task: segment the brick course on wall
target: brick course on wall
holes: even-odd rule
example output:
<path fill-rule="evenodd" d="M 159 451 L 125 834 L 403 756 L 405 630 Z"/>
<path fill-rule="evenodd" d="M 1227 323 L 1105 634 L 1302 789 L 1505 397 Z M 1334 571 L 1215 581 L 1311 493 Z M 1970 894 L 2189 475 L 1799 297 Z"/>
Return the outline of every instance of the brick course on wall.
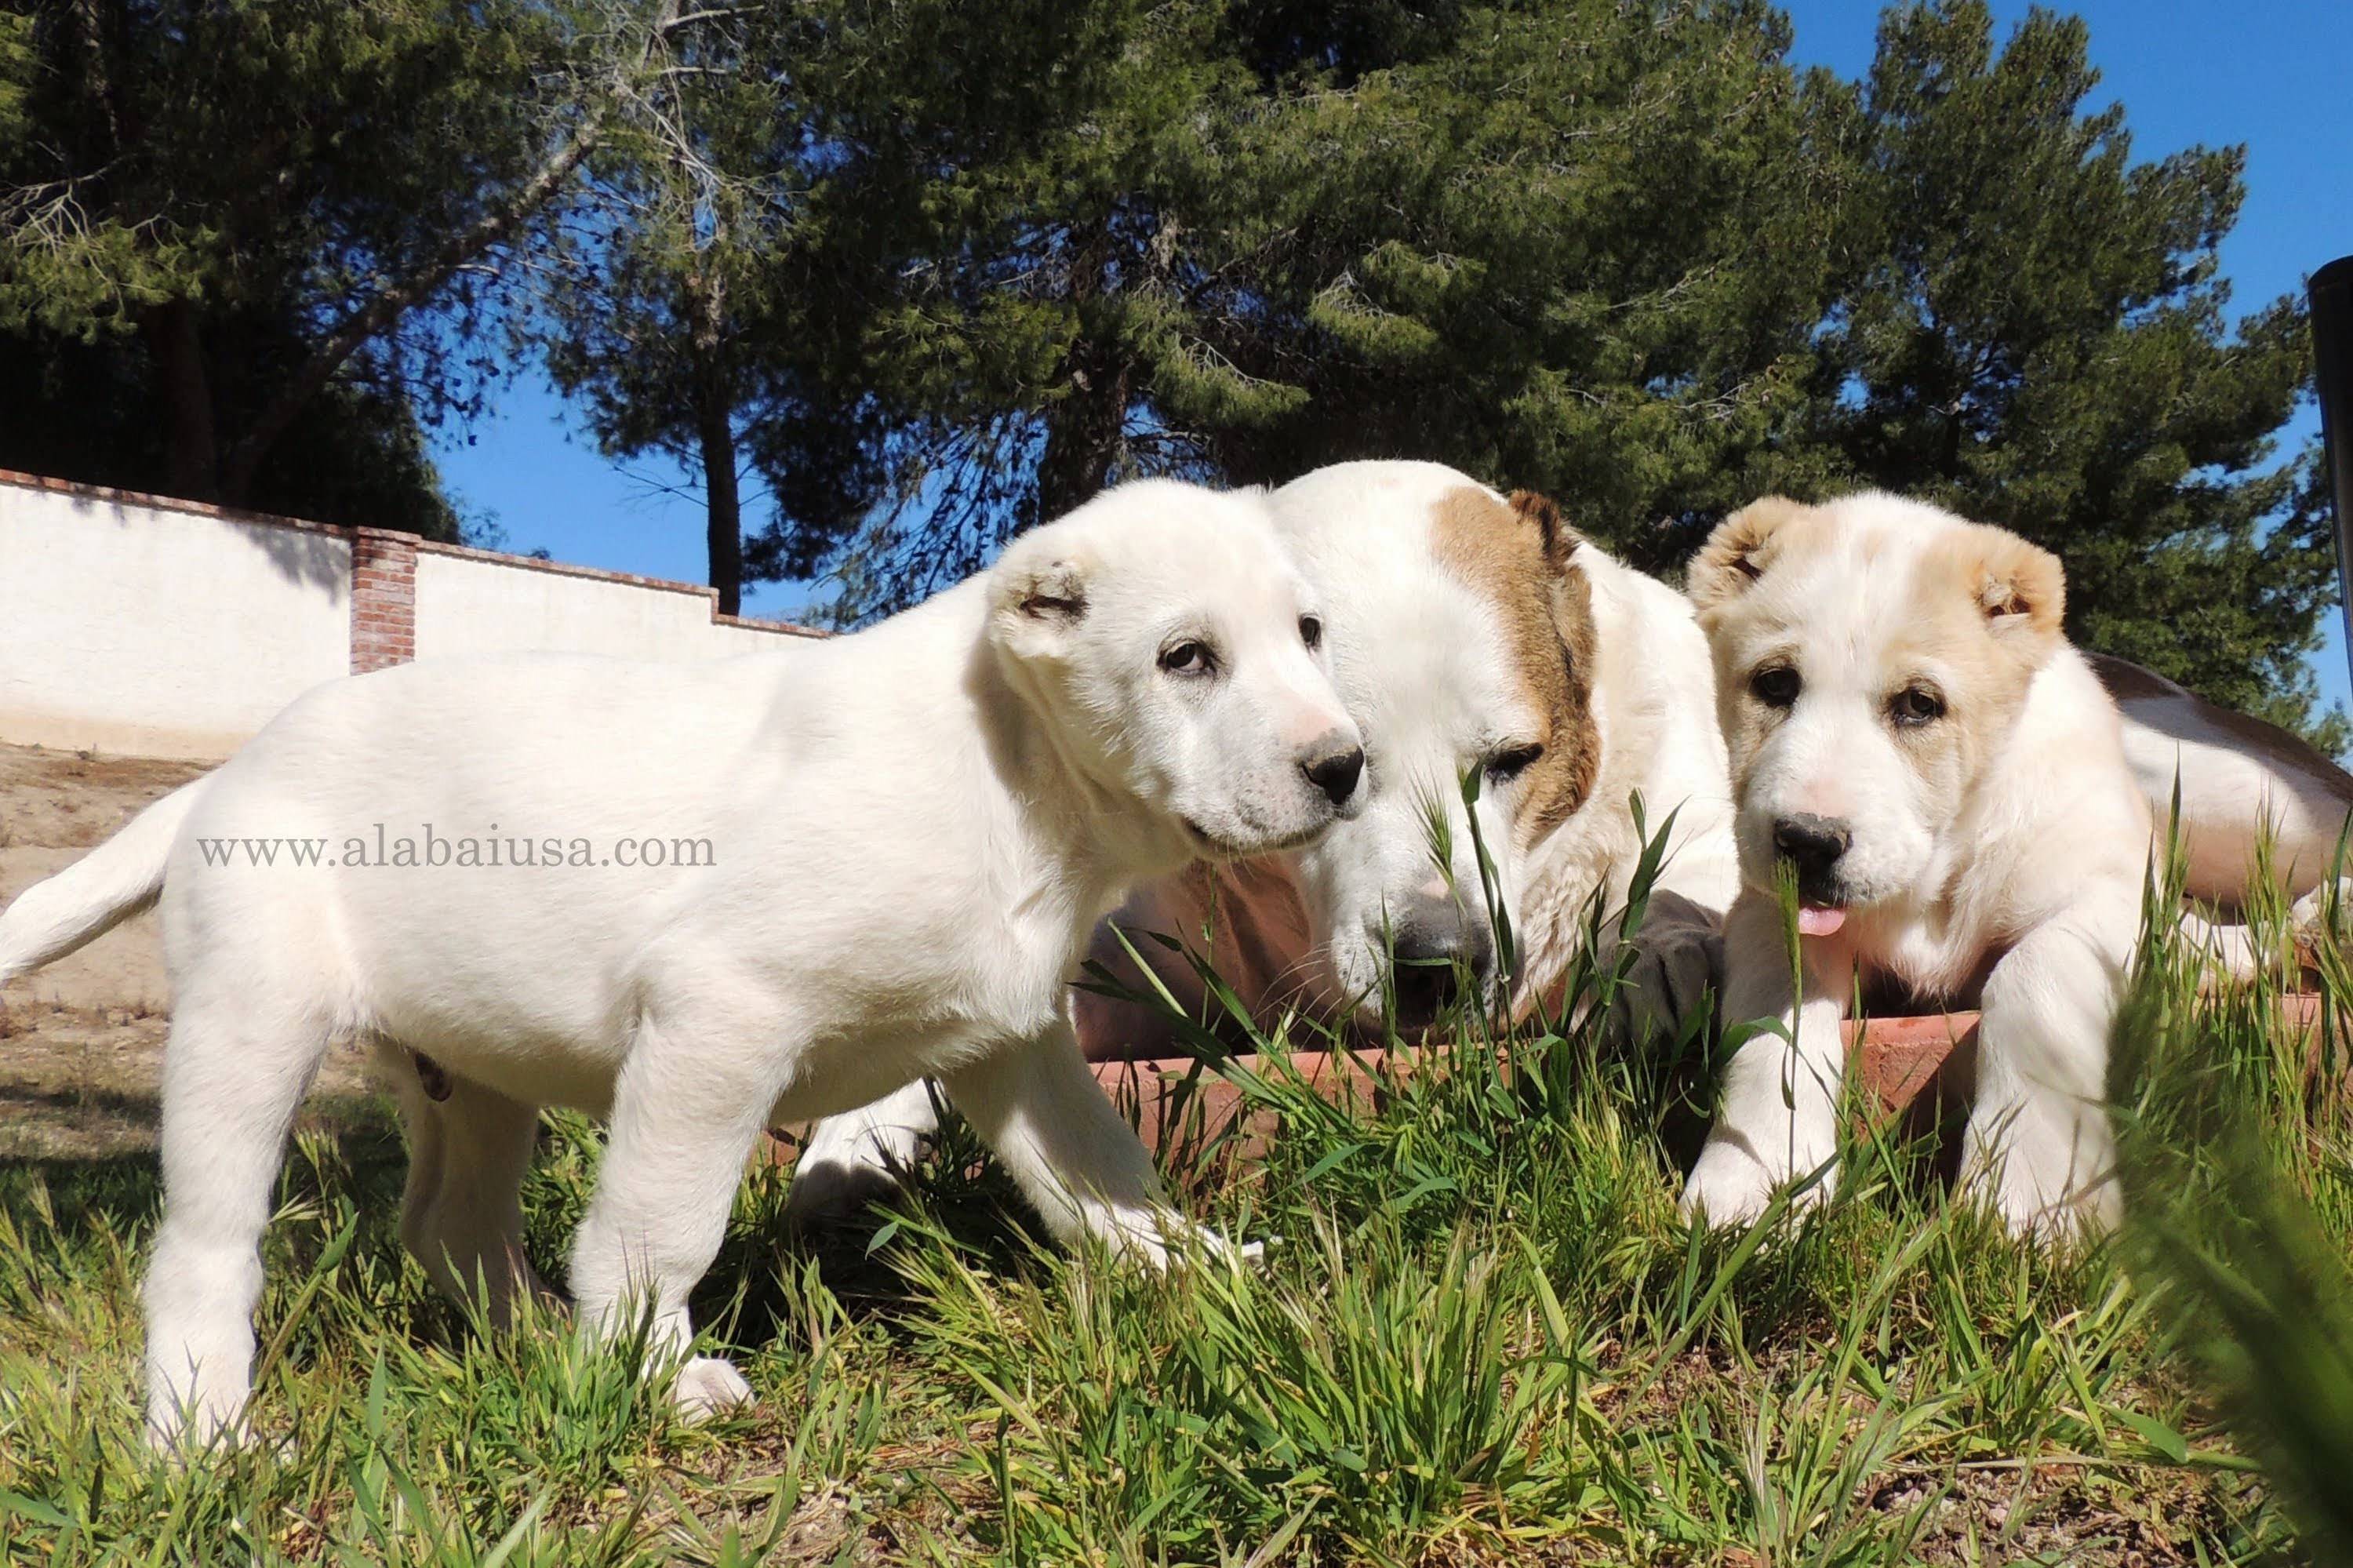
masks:
<path fill-rule="evenodd" d="M 355 675 L 412 661 L 416 655 L 416 588 L 417 540 L 414 535 L 361 526 L 354 529 L 350 599 L 352 621 L 350 669 Z"/>

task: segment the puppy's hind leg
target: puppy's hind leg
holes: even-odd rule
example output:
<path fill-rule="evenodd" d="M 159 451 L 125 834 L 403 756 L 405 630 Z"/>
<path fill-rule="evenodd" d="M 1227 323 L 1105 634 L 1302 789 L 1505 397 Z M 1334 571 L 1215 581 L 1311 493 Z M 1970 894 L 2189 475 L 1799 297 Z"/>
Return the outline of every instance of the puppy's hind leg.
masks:
<path fill-rule="evenodd" d="M 200 973 L 180 985 L 165 1054 L 162 1098 L 163 1213 L 145 1284 L 147 1420 L 151 1441 L 168 1446 L 185 1432 L 202 1441 L 236 1433 L 250 1384 L 255 1342 L 253 1319 L 263 1284 L 259 1248 L 290 1123 L 330 1042 L 330 1022 L 319 1012 L 242 975 L 231 980 Z"/>
<path fill-rule="evenodd" d="M 400 1111 L 407 1161 L 399 1228 L 403 1245 L 439 1288 L 448 1288 L 434 1265 L 425 1239 L 438 1228 L 437 1215 L 443 1182 L 446 1140 L 444 1126 L 422 1078 L 416 1054 L 394 1041 L 378 1039 L 375 1051 L 376 1075 L 394 1097 Z"/>
<path fill-rule="evenodd" d="M 1122 1255 L 1165 1266 L 1172 1241 L 1190 1239 L 1222 1255 L 1234 1250 L 1224 1238 L 1179 1216 L 1165 1201 L 1149 1156 L 1088 1069 L 1071 1028 L 1064 1022 L 1034 1040 L 1009 1047 L 963 1068 L 944 1081 L 950 1099 L 1000 1159 L 1052 1230 L 1065 1241 L 1091 1234 Z"/>
<path fill-rule="evenodd" d="M 484 1296 L 494 1327 L 511 1323 L 518 1298 L 528 1294 L 550 1305 L 558 1299 L 532 1266 L 523 1245 L 520 1190 L 536 1145 L 537 1109 L 441 1070 L 403 1046 L 389 1044 L 379 1050 L 380 1068 L 392 1083 L 402 1108 L 411 1159 L 401 1221 L 402 1243 L 442 1291 L 465 1303 Z"/>
<path fill-rule="evenodd" d="M 782 1031 L 770 1020 L 700 1009 L 650 1013 L 642 1019 L 617 1082 L 608 1143 L 594 1200 L 575 1236 L 570 1280 L 580 1323 L 607 1337 L 628 1331 L 640 1311 L 651 1311 L 649 1357 L 672 1356 L 691 1342 L 688 1295 L 717 1256 L 746 1161 L 787 1081 L 794 1053 L 776 1044 Z M 751 1402 L 750 1384 L 723 1359 L 688 1360 L 678 1370 L 672 1398 L 691 1418 Z"/>

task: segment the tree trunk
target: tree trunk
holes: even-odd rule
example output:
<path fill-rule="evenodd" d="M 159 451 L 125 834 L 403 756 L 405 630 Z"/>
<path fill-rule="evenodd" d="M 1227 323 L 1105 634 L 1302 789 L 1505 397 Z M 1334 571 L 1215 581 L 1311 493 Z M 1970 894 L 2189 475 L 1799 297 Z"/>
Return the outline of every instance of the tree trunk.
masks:
<path fill-rule="evenodd" d="M 1114 343 L 1098 342 L 1082 335 L 1072 346 L 1068 362 L 1071 385 L 1069 394 L 1050 408 L 1046 416 L 1046 439 L 1039 464 L 1036 524 L 1060 517 L 1094 496 L 1124 447 L 1124 420 L 1130 388 L 1131 369 Z"/>
<path fill-rule="evenodd" d="M 196 311 L 191 302 L 182 298 L 146 312 L 142 322 L 142 334 L 155 360 L 160 389 L 169 415 L 168 481 L 172 494 L 182 499 L 208 502 L 221 499 L 219 455 L 210 379 L 206 367 Z"/>
<path fill-rule="evenodd" d="M 1039 461 L 1033 524 L 1060 517 L 1095 495 L 1122 451 L 1132 370 L 1118 344 L 1116 313 L 1110 300 L 1109 239 L 1101 228 L 1073 234 L 1070 290 L 1080 328 L 1065 361 L 1070 390 L 1045 411 L 1046 436 Z"/>
<path fill-rule="evenodd" d="M 347 313 L 290 375 L 219 459 L 220 488 L 228 501 L 240 502 L 273 443 L 354 355 L 396 325 L 409 312 L 429 302 L 459 270 L 506 238 L 563 192 L 580 165 L 601 145 L 623 103 L 631 99 L 682 21 L 681 11 L 681 0 L 660 0 L 634 59 L 616 66 L 611 79 L 575 129 L 504 201 L 446 237 L 413 274 L 395 281 Z"/>
<path fill-rule="evenodd" d="M 735 444 L 732 425 L 732 407 L 719 388 L 708 386 L 698 402 L 699 443 L 706 498 L 710 583 L 718 592 L 718 613 L 732 616 L 740 614 L 744 567 L 742 530 Z"/>
<path fill-rule="evenodd" d="M 698 441 L 704 482 L 710 584 L 717 590 L 719 614 L 740 615 L 743 576 L 743 539 L 733 418 L 735 403 L 733 381 L 727 366 L 725 340 L 727 282 L 718 265 L 717 249 L 727 241 L 724 221 L 714 218 L 712 249 L 703 264 L 690 268 L 682 281 L 691 326 L 690 342 L 692 353 Z"/>

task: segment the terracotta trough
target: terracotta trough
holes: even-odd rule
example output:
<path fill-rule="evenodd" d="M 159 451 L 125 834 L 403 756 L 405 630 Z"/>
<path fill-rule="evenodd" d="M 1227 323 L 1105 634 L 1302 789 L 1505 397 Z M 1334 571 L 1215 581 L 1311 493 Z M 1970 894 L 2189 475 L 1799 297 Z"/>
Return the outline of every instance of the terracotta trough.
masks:
<path fill-rule="evenodd" d="M 1188 1058 L 1094 1063 L 1094 1075 L 1155 1150 L 1170 1142 L 1197 1143 L 1229 1126 L 1246 1108 L 1243 1090 L 1227 1077 Z M 1844 1025 L 1852 1062 L 1864 1087 L 1889 1114 L 1898 1113 L 1944 1086 L 1947 1067 L 1966 1063 L 1976 1044 L 1978 1013 L 1962 1012 L 1876 1019 Z M 1290 1058 L 1293 1068 L 1326 1100 L 1361 1115 L 1370 1111 L 1398 1075 L 1418 1071 L 1422 1053 L 1411 1047 L 1390 1051 L 1297 1053 Z M 2282 1011 L 2293 1027 L 2309 1031 L 2319 1020 L 2319 997 L 2306 993 L 2284 997 Z M 1263 1128 L 1251 1128 L 1240 1152 L 1250 1155 Z M 1256 1062 L 1236 1064 L 1241 1072 L 1264 1072 Z"/>
<path fill-rule="evenodd" d="M 1154 1151 L 1198 1148 L 1248 1113 L 1244 1091 L 1229 1076 L 1189 1057 L 1095 1062 L 1091 1065 L 1096 1079 Z M 1975 1048 L 1979 1015 L 1973 1012 L 1875 1019 L 1844 1025 L 1852 1065 L 1867 1094 L 1891 1117 L 1947 1090 Z M 1369 1115 L 1401 1078 L 1422 1069 L 1424 1053 L 1415 1047 L 1390 1050 L 1294 1052 L 1290 1065 L 1324 1100 L 1352 1114 Z M 2321 1019 L 2321 998 L 2308 991 L 2281 997 L 2282 1018 L 2299 1032 L 2313 1033 Z M 1271 1115 L 1261 1114 L 1228 1154 L 1251 1160 L 1264 1153 L 1264 1137 L 1273 1130 Z M 1258 1075 L 1268 1071 L 1258 1060 L 1242 1057 L 1229 1065 L 1229 1072 Z M 794 1140 L 779 1141 L 774 1154 L 789 1161 L 802 1128 L 793 1128 Z"/>

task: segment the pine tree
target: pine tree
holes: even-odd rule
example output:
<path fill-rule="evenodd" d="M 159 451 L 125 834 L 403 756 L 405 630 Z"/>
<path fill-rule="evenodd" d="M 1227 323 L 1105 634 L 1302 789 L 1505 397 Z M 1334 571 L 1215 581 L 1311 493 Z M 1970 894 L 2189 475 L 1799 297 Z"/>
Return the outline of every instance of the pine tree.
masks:
<path fill-rule="evenodd" d="M 108 479 L 202 499 L 314 509 L 350 500 L 371 520 L 446 517 L 422 453 L 416 418 L 464 407 L 496 369 L 492 348 L 469 329 L 494 310 L 497 268 L 569 188 L 574 170 L 636 101 L 648 53 L 679 26 L 677 0 L 92 0 L 71 5 L 12 5 L 0 36 L 0 123 L 21 132 L 0 137 L 0 334 L 16 374 L 74 400 L 37 405 L 75 450 L 78 422 L 120 420 L 100 464 Z M 332 481 L 340 461 L 315 449 L 327 435 L 369 449 L 357 471 L 405 491 L 385 514 L 364 485 Z"/>
<path fill-rule="evenodd" d="M 2082 23 L 2036 12 L 1999 51 L 1982 0 L 1892 8 L 1866 83 L 1790 69 L 1787 19 L 1767 5 L 1586 1 L 1419 7 L 1242 1 L 1102 17 L 1124 46 L 1097 52 L 1076 112 L 978 181 L 948 158 L 908 190 L 940 222 L 866 365 L 885 427 L 936 461 L 865 554 L 851 613 L 882 607 L 983 560 L 997 538 L 1123 472 L 1169 470 L 1271 482 L 1350 456 L 1425 456 L 1559 496 L 1585 529 L 1651 568 L 1671 570 L 1723 512 L 1766 490 L 1813 495 L 1876 483 L 2014 527 L 2062 553 L 2074 580 L 2070 628 L 2085 645 L 2138 659 L 2222 703 L 2310 726 L 2306 652 L 2333 582 L 2311 462 L 2279 464 L 2273 443 L 2307 376 L 2301 312 L 2282 299 L 2233 323 L 2214 254 L 2240 206 L 2242 154 L 2202 149 L 2136 164 L 2121 107 L 2084 111 L 2094 79 Z"/>
<path fill-rule="evenodd" d="M 1271 482 L 1345 456 L 1426 456 L 1567 493 L 1588 528 L 1641 545 L 1670 524 L 1739 501 L 1743 462 L 1801 408 L 1831 228 L 1803 92 L 1783 64 L 1787 25 L 1762 5 L 1628 6 L 1608 0 L 1524 6 L 1176 5 L 1088 13 L 1107 46 L 1081 53 L 1058 83 L 1060 112 L 977 177 L 948 158 L 909 185 L 911 209 L 933 215 L 929 260 L 877 324 L 873 385 L 922 461 L 908 515 L 887 515 L 845 562 L 859 579 L 841 610 L 871 612 L 979 563 L 1005 533 L 1069 507 L 1120 474 L 1168 471 Z M 921 123 L 902 101 L 876 119 Z"/>
<path fill-rule="evenodd" d="M 710 576 L 722 614 L 739 614 L 744 575 L 742 450 L 748 424 L 773 429 L 795 414 L 777 389 L 786 353 L 810 326 L 807 294 L 786 277 L 797 240 L 797 125 L 769 15 L 747 8 L 664 48 L 660 75 L 647 94 L 652 111 L 609 139 L 589 160 L 590 192 L 581 221 L 556 237 L 534 326 L 555 386 L 585 405 L 588 426 L 607 456 L 625 459 L 660 450 L 701 476 Z"/>
<path fill-rule="evenodd" d="M 1818 369 L 1812 341 L 1832 286 L 1834 219 L 1844 179 L 1841 103 L 1788 69 L 1787 20 L 1763 5 L 1622 5 L 1612 0 L 1560 0 L 1557 4 L 1463 8 L 1447 29 L 1409 33 L 1393 64 L 1298 76 L 1261 119 L 1267 143 L 1259 208 L 1237 233 L 1238 293 L 1261 302 L 1228 357 L 1252 374 L 1293 384 L 1303 396 L 1278 418 L 1225 422 L 1211 444 L 1233 472 L 1270 481 L 1345 456 L 1428 457 L 1561 497 L 1584 529 L 1653 567 L 1676 563 L 1709 521 L 1761 488 L 1800 482 L 1820 457 L 1775 451 L 1775 438 L 1797 428 Z"/>
<path fill-rule="evenodd" d="M 2192 148 L 2155 163 L 2134 163 L 2123 106 L 2084 111 L 2096 80 L 2082 21 L 2035 11 L 1998 51 L 1983 0 L 1891 9 L 1861 102 L 1867 140 L 1844 243 L 1870 264 L 1841 304 L 1826 351 L 1841 381 L 1819 413 L 1815 432 L 1855 479 L 1936 501 L 2022 533 L 2060 553 L 2070 569 L 2069 630 L 2083 644 L 2137 660 L 2218 702 L 2294 724 L 2308 723 L 2312 684 L 2302 664 L 2336 586 L 2334 554 L 2312 482 L 2317 460 L 2278 463 L 2274 439 L 2308 380 L 2308 334 L 2298 301 L 2284 297 L 2233 323 L 2216 253 L 2243 199 L 2244 149 Z M 2325 726 L 2319 738 L 2341 747 L 2342 724 Z"/>

